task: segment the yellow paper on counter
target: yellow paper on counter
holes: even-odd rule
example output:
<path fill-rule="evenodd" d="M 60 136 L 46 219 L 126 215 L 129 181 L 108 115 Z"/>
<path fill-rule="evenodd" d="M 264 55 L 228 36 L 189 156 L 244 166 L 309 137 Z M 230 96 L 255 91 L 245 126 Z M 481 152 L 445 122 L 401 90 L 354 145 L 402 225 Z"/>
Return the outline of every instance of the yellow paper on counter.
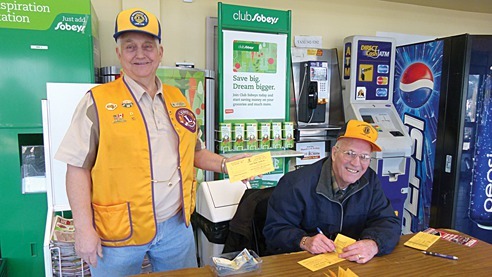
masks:
<path fill-rule="evenodd" d="M 298 262 L 301 265 L 307 268 L 312 271 L 316 271 L 325 267 L 330 266 L 339 262 L 344 261 L 345 260 L 338 257 L 338 253 L 334 252 L 329 253 L 319 254 L 309 258 L 308 258 Z"/>
<path fill-rule="evenodd" d="M 404 245 L 409 247 L 421 250 L 426 250 L 440 238 L 441 237 L 432 234 L 421 232 L 419 232 L 413 236 L 408 241 L 404 243 Z"/>
<path fill-rule="evenodd" d="M 342 253 L 344 248 L 356 242 L 356 240 L 339 233 L 336 238 L 335 237 L 334 243 L 336 247 L 336 252 L 338 253 Z"/>
<path fill-rule="evenodd" d="M 351 268 L 348 268 L 345 270 L 339 266 L 338 269 L 338 277 L 358 277 L 358 275 L 353 272 L 353 271 L 349 269 Z"/>
<path fill-rule="evenodd" d="M 342 249 L 347 246 L 357 241 L 356 240 L 339 233 L 335 239 L 334 243 L 336 247 L 336 251 L 331 253 L 327 253 L 321 254 L 315 256 L 298 262 L 300 264 L 313 271 L 319 270 L 320 269 L 337 263 L 344 260 L 338 257 L 338 254 L 343 252 Z"/>
<path fill-rule="evenodd" d="M 328 273 L 323 273 L 325 276 L 330 277 L 337 277 L 337 274 L 336 274 L 332 271 L 329 269 L 328 268 Z"/>
<path fill-rule="evenodd" d="M 227 171 L 229 176 L 230 182 L 234 182 L 250 178 L 259 175 L 274 171 L 273 161 L 270 152 L 265 152 L 260 154 L 253 156 L 237 160 L 226 163 Z"/>

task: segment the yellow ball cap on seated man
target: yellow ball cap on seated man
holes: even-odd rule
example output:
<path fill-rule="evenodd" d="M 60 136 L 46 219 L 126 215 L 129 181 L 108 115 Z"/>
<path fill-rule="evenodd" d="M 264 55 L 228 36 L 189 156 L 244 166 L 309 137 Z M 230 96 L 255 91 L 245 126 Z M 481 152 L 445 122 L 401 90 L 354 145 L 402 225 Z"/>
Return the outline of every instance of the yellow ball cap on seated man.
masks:
<path fill-rule="evenodd" d="M 115 32 L 113 36 L 115 40 L 122 34 L 129 31 L 146 33 L 157 38 L 161 43 L 161 27 L 159 21 L 155 15 L 143 9 L 138 8 L 134 8 L 121 11 L 116 17 L 115 28 Z"/>
<path fill-rule="evenodd" d="M 378 133 L 376 129 L 368 123 L 363 121 L 355 120 L 349 120 L 342 129 L 340 134 L 337 139 L 338 140 L 342 138 L 354 138 L 363 140 L 368 142 L 371 146 L 373 152 L 378 152 L 383 151 L 381 147 L 375 143 L 378 137 Z"/>

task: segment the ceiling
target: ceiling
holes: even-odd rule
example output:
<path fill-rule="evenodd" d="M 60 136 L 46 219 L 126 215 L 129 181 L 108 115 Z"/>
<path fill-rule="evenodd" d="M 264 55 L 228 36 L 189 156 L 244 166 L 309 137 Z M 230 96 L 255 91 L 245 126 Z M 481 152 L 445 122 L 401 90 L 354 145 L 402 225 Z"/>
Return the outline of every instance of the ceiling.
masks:
<path fill-rule="evenodd" d="M 400 3 L 422 6 L 454 10 L 459 11 L 471 12 L 486 13 L 492 14 L 492 0 L 383 0 L 381 1 Z"/>

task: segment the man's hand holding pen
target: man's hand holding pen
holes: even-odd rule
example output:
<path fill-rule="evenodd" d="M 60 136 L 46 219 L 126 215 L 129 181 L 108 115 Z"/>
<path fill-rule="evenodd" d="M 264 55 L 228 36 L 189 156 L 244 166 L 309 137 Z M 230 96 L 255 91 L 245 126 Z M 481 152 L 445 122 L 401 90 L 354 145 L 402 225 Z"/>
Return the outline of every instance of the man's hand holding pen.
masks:
<path fill-rule="evenodd" d="M 336 248 L 334 242 L 323 234 L 323 233 L 318 227 L 318 234 L 312 237 L 306 236 L 301 239 L 300 245 L 301 249 L 305 250 L 313 254 L 321 254 L 323 253 L 334 252 Z"/>
<path fill-rule="evenodd" d="M 338 253 L 339 258 L 340 258 L 359 263 L 365 263 L 372 259 L 376 255 L 378 251 L 378 247 L 374 240 L 367 239 L 362 239 L 364 240 L 355 241 L 352 243 L 345 245 L 341 253 Z M 336 247 L 335 242 L 325 236 L 321 229 L 317 228 L 318 234 L 312 237 L 306 236 L 301 239 L 300 245 L 301 249 L 305 250 L 313 254 L 321 254 L 331 252 L 336 252 Z M 337 243 L 341 243 L 340 241 Z M 343 242 L 342 245 L 343 248 Z"/>

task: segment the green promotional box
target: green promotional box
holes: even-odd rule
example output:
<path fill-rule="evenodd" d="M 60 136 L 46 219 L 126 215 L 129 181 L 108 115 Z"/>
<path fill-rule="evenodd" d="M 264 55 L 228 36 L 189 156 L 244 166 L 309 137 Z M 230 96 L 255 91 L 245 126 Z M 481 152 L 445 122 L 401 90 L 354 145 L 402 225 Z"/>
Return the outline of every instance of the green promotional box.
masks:
<path fill-rule="evenodd" d="M 272 148 L 277 149 L 282 148 L 282 122 L 272 122 L 272 137 L 271 135 L 272 141 Z"/>
<path fill-rule="evenodd" d="M 260 149 L 269 149 L 270 147 L 270 139 L 271 127 L 271 123 L 267 122 L 262 122 L 264 123 L 260 123 L 260 134 L 261 138 L 260 143 Z"/>
<path fill-rule="evenodd" d="M 284 126 L 283 130 L 284 134 L 284 147 L 287 148 L 293 148 L 294 146 L 294 127 L 293 122 L 284 122 Z"/>
<path fill-rule="evenodd" d="M 220 130 L 219 137 L 220 141 L 219 146 L 220 151 L 224 152 L 233 150 L 231 148 L 231 123 L 220 123 L 219 126 Z"/>
<path fill-rule="evenodd" d="M 240 151 L 244 150 L 245 134 L 245 124 L 243 123 L 234 123 L 234 134 L 233 149 L 236 151 Z"/>
<path fill-rule="evenodd" d="M 257 150 L 258 148 L 258 132 L 257 123 L 248 123 L 246 124 L 247 142 L 247 150 Z"/>

